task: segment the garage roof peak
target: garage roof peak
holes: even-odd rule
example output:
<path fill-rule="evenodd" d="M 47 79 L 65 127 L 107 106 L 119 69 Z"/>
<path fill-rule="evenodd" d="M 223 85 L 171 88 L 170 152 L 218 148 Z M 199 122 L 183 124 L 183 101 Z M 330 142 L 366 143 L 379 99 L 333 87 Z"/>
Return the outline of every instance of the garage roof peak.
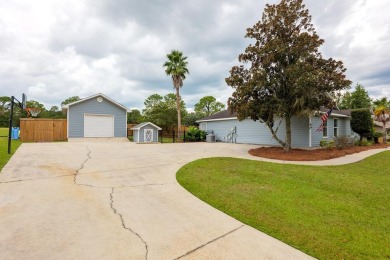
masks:
<path fill-rule="evenodd" d="M 131 112 L 131 110 L 125 106 L 119 103 L 107 96 L 101 93 L 97 93 L 97 94 L 87 97 L 71 103 L 64 105 L 62 105 L 62 109 L 64 112 L 69 109 L 69 107 L 86 101 L 95 98 L 97 98 L 98 102 L 102 102 L 104 99 L 126 110 L 126 112 Z M 99 101 L 99 97 L 101 98 Z"/>

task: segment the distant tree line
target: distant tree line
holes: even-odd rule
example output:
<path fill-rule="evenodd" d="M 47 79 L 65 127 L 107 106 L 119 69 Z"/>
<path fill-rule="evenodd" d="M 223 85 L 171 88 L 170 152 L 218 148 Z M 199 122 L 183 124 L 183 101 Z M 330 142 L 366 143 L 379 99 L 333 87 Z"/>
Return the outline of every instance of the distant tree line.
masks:
<path fill-rule="evenodd" d="M 145 108 L 141 111 L 137 109 L 133 109 L 128 115 L 128 124 L 136 124 L 144 122 L 151 122 L 163 128 L 164 130 L 169 131 L 173 129 L 173 127 L 178 125 L 177 118 L 177 111 L 176 96 L 173 92 L 163 96 L 158 94 L 154 94 L 148 97 L 144 102 Z M 187 111 L 185 102 L 180 98 L 180 112 L 182 120 L 182 124 L 188 126 L 197 126 L 196 121 L 200 119 L 221 111 L 225 108 L 225 105 L 218 101 L 212 96 L 205 96 L 199 100 L 199 102 L 195 104 L 194 111 L 190 112 Z"/>

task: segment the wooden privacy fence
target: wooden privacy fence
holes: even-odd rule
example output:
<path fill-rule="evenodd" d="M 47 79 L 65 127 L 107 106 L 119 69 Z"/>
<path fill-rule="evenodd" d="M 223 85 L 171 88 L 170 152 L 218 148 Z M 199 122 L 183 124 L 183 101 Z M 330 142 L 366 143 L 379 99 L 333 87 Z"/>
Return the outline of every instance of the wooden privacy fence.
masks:
<path fill-rule="evenodd" d="M 67 140 L 67 119 L 58 119 L 36 118 L 20 118 L 20 140 L 23 142 L 40 142 L 63 141 Z"/>

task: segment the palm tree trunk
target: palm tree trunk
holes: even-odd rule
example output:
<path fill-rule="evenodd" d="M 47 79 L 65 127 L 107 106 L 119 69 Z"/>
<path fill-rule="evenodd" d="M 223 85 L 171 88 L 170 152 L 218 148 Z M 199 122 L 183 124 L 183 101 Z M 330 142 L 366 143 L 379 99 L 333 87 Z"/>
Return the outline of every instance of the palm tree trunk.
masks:
<path fill-rule="evenodd" d="M 180 94 L 179 92 L 180 86 L 175 86 L 176 90 L 176 104 L 177 108 L 178 124 L 178 128 L 177 139 L 180 140 L 181 138 L 181 114 L 180 110 L 181 112 L 180 105 Z"/>
<path fill-rule="evenodd" d="M 386 119 L 384 119 L 383 121 L 382 119 L 383 129 L 383 143 L 386 144 L 387 144 L 387 136 L 386 123 Z"/>

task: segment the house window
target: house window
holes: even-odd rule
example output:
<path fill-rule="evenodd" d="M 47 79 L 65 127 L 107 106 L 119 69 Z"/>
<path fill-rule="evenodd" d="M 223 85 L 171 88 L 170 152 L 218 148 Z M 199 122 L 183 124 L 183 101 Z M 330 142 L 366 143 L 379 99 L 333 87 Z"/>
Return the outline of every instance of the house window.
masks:
<path fill-rule="evenodd" d="M 323 138 L 327 138 L 328 136 L 327 129 L 328 131 L 327 126 L 327 121 L 323 122 L 324 126 L 323 127 Z"/>
<path fill-rule="evenodd" d="M 338 119 L 334 119 L 334 136 L 337 137 L 338 135 Z"/>

